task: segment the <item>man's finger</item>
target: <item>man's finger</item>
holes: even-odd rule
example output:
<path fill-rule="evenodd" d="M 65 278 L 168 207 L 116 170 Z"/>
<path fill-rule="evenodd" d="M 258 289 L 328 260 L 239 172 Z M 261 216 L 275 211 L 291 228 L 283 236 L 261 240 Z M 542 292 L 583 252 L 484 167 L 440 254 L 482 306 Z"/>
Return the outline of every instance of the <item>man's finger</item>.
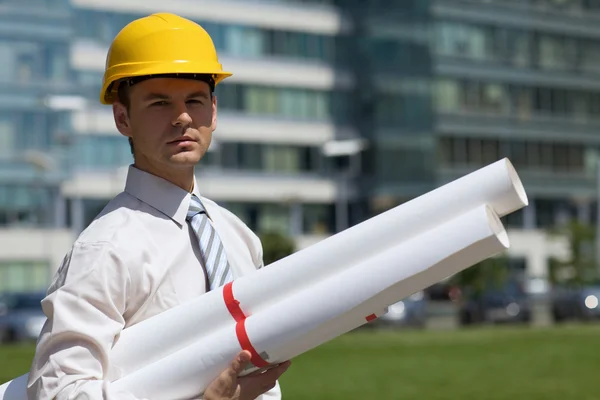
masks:
<path fill-rule="evenodd" d="M 238 354 L 231 364 L 228 370 L 229 374 L 233 377 L 237 377 L 244 369 L 251 358 L 251 352 L 244 350 Z"/>
<path fill-rule="evenodd" d="M 250 377 L 248 376 L 240 378 L 239 382 L 245 388 L 244 392 L 251 393 L 255 398 L 262 394 L 275 387 L 278 378 L 289 368 L 290 362 L 288 361 L 259 375 Z"/>
<path fill-rule="evenodd" d="M 256 382 L 261 386 L 267 386 L 272 384 L 288 369 L 291 364 L 291 361 L 287 361 L 257 375 L 249 375 L 240 379 L 249 379 Z"/>
<path fill-rule="evenodd" d="M 261 376 L 268 381 L 271 380 L 275 380 L 279 379 L 280 376 L 287 371 L 291 364 L 291 361 L 287 361 L 285 362 L 280 364 L 276 367 L 268 370 L 264 372 Z"/>
<path fill-rule="evenodd" d="M 254 371 L 250 373 L 245 375 L 245 376 L 250 377 L 261 375 L 267 371 L 279 367 L 282 363 L 278 364 L 272 364 L 268 366 Z"/>

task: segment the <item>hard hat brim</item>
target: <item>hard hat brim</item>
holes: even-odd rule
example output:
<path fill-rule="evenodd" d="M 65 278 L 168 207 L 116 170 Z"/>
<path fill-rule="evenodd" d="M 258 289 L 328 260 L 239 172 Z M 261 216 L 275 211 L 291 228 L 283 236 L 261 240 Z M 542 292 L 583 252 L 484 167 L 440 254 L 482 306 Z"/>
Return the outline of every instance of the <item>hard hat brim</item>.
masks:
<path fill-rule="evenodd" d="M 100 98 L 101 104 L 110 105 L 116 100 L 118 86 L 116 83 L 124 79 L 142 76 L 169 74 L 199 74 L 212 75 L 216 86 L 219 82 L 233 75 L 231 72 L 223 71 L 221 64 L 180 60 L 175 61 L 120 64 L 106 70 L 104 77 Z M 106 81 L 106 77 L 110 77 L 110 81 Z"/>

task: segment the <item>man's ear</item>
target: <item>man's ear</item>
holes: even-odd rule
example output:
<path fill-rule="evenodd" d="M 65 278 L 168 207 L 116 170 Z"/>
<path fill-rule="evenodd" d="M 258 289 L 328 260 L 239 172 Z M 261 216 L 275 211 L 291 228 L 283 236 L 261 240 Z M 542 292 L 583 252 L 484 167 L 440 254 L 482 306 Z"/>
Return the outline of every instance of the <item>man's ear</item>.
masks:
<path fill-rule="evenodd" d="M 216 95 L 213 94 L 212 97 L 212 115 L 211 128 L 213 132 L 216 130 L 217 124 L 217 99 Z"/>
<path fill-rule="evenodd" d="M 116 126 L 119 132 L 123 135 L 127 137 L 131 137 L 131 126 L 129 118 L 129 114 L 126 107 L 122 104 L 116 101 L 113 105 L 113 114 Z"/>

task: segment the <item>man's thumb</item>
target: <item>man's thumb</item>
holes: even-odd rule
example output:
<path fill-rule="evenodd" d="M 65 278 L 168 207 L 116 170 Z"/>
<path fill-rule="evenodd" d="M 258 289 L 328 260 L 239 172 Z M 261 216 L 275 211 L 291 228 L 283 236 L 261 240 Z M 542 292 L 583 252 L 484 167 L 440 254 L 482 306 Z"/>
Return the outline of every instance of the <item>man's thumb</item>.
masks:
<path fill-rule="evenodd" d="M 244 350 L 238 354 L 232 363 L 230 369 L 230 373 L 235 376 L 237 377 L 244 369 L 251 358 L 251 355 L 249 351 Z"/>

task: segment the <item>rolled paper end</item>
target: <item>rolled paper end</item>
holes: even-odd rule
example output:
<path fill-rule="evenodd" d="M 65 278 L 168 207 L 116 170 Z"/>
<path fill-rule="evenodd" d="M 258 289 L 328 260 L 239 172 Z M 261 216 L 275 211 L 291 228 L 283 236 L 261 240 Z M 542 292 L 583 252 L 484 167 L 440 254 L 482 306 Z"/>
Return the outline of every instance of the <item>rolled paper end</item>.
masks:
<path fill-rule="evenodd" d="M 492 231 L 498 239 L 498 240 L 502 245 L 506 249 L 510 247 L 510 241 L 507 232 L 498 215 L 490 206 L 485 206 L 485 208 L 489 222 L 489 225 Z"/>
<path fill-rule="evenodd" d="M 510 181 L 511 181 L 517 195 L 519 199 L 524 206 L 528 206 L 529 204 L 528 197 L 522 182 L 512 163 L 508 158 L 504 158 L 503 160 L 505 164 L 508 171 Z M 509 210 L 509 212 L 513 212 L 515 210 Z"/>

